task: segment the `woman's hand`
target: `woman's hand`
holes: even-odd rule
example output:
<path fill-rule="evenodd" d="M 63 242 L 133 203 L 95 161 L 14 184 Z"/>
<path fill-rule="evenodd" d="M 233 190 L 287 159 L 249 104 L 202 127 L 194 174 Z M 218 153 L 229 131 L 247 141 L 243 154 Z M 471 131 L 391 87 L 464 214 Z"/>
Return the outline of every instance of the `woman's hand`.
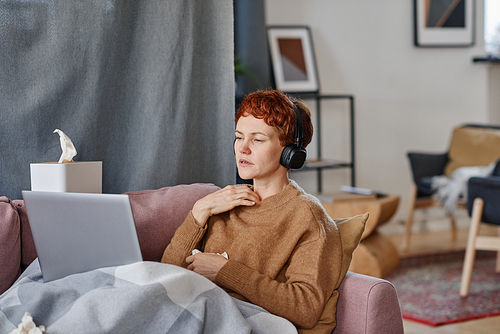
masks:
<path fill-rule="evenodd" d="M 228 211 L 238 206 L 252 206 L 261 201 L 259 197 L 248 185 L 232 185 L 224 188 L 211 194 L 210 194 L 196 202 L 192 210 L 193 215 L 198 225 L 202 227 L 205 225 L 210 216 Z"/>
<path fill-rule="evenodd" d="M 186 262 L 190 265 L 186 268 L 205 277 L 214 282 L 216 276 L 219 271 L 224 265 L 228 260 L 221 255 L 216 254 L 212 253 L 197 253 L 199 254 L 192 255 L 186 258 Z"/>

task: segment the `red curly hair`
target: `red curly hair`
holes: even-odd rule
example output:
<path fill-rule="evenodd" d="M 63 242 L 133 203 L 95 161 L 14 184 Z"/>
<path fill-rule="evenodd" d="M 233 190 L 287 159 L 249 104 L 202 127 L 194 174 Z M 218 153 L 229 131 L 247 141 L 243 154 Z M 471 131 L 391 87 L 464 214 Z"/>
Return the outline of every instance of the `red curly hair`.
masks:
<path fill-rule="evenodd" d="M 305 103 L 301 100 L 285 94 L 276 90 L 271 90 L 267 91 L 259 91 L 252 93 L 245 97 L 240 106 L 235 119 L 236 124 L 240 117 L 252 116 L 258 119 L 263 119 L 267 125 L 271 126 L 277 129 L 279 135 L 280 145 L 285 146 L 294 143 L 294 135 L 296 124 L 297 115 L 291 102 L 295 104 L 299 110 L 302 119 L 303 127 L 303 132 L 304 142 L 303 147 L 306 147 L 311 141 L 313 133 L 313 128 L 311 118 L 311 114 Z"/>

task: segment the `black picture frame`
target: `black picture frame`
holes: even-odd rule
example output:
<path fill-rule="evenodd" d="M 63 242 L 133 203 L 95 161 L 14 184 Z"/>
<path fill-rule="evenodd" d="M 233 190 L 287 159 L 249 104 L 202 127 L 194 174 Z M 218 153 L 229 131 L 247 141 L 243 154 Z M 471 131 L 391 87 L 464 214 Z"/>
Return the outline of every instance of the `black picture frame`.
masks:
<path fill-rule="evenodd" d="M 271 60 L 271 65 L 276 89 L 286 93 L 318 93 L 320 88 L 315 56 L 311 32 L 308 26 L 275 26 L 267 26 L 267 36 Z"/>
<path fill-rule="evenodd" d="M 475 0 L 414 0 L 414 45 L 418 47 L 469 47 L 474 45 L 475 41 Z"/>

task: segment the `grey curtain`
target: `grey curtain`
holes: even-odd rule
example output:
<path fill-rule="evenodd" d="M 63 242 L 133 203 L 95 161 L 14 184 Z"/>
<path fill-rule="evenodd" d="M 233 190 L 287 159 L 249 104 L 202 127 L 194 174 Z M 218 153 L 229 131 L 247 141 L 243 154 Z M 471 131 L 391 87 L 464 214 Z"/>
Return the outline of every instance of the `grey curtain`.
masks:
<path fill-rule="evenodd" d="M 145 1 L 83 0 L 0 0 L 0 194 L 15 199 L 21 197 L 21 190 L 30 188 L 30 162 L 57 162 L 61 153 L 58 135 L 51 132 L 58 127 L 73 140 L 78 153 L 74 161 L 103 161 L 103 192 L 112 193 L 155 188 L 183 183 L 210 182 L 223 186 L 235 181 L 235 166 L 232 145 L 234 129 L 233 14 L 232 0 L 149 0 Z"/>

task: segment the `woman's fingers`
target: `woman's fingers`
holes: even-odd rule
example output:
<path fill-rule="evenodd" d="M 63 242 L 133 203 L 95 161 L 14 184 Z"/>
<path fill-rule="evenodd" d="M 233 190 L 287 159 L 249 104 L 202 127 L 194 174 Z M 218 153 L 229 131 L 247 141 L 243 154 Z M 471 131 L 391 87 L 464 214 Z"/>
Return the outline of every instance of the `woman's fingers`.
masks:
<path fill-rule="evenodd" d="M 220 255 L 211 253 L 200 253 L 186 257 L 186 262 L 189 264 L 187 269 L 191 270 L 213 281 L 214 281 L 217 274 L 222 267 L 228 260 L 224 257 Z"/>
<path fill-rule="evenodd" d="M 204 226 L 210 216 L 228 211 L 238 206 L 251 206 L 261 201 L 259 197 L 248 185 L 233 185 L 226 187 L 206 196 L 195 203 L 192 211 L 196 221 L 200 226 Z"/>
<path fill-rule="evenodd" d="M 220 190 L 221 193 L 215 194 L 212 202 L 211 213 L 212 215 L 228 211 L 232 209 L 237 206 L 242 205 L 250 206 L 256 203 L 260 202 L 258 195 L 251 189 L 246 185 L 238 185 L 234 186 L 228 186 Z"/>
<path fill-rule="evenodd" d="M 226 188 L 222 189 L 222 193 L 226 194 L 230 200 L 231 199 L 242 199 L 258 203 L 261 200 L 258 196 L 249 186 L 245 185 L 236 185 L 234 186 L 227 186 Z"/>

